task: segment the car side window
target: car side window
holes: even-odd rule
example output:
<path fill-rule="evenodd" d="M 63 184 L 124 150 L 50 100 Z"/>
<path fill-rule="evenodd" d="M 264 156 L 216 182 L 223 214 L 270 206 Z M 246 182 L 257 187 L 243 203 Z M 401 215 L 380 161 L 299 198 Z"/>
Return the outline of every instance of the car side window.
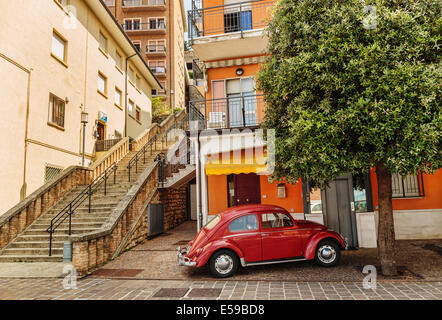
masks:
<path fill-rule="evenodd" d="M 231 222 L 229 226 L 229 231 L 232 232 L 243 231 L 258 230 L 258 222 L 257 218 L 255 214 L 251 214 L 249 215 L 243 216 L 236 219 Z"/>
<path fill-rule="evenodd" d="M 293 226 L 293 222 L 292 221 L 287 214 L 281 213 L 267 213 L 261 215 L 262 224 L 262 228 L 265 229 L 277 228 L 284 227 L 289 227 Z"/>

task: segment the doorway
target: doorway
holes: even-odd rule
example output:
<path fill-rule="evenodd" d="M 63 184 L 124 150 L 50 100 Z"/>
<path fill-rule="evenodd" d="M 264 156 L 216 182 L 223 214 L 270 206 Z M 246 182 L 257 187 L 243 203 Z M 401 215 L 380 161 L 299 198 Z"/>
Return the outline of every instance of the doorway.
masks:
<path fill-rule="evenodd" d="M 324 224 L 331 229 L 341 234 L 345 238 L 347 239 L 349 247 L 357 248 L 358 244 L 356 224 L 356 215 L 354 197 L 353 183 L 351 174 L 346 174 L 331 182 L 322 192 L 323 206 L 324 214 Z"/>
<path fill-rule="evenodd" d="M 227 177 L 228 181 L 228 205 L 229 207 L 248 204 L 257 204 L 261 203 L 260 182 L 259 176 L 254 173 L 247 174 L 232 174 Z"/>
<path fill-rule="evenodd" d="M 101 122 L 99 121 L 97 124 L 97 140 L 105 140 L 105 125 Z"/>

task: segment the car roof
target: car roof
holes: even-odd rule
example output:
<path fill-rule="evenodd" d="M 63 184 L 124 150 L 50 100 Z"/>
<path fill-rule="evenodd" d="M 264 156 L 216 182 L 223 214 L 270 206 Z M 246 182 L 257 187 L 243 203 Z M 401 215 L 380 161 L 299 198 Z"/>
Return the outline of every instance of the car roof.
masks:
<path fill-rule="evenodd" d="M 248 205 L 243 205 L 232 207 L 224 211 L 220 214 L 222 218 L 226 218 L 228 219 L 235 216 L 239 216 L 246 213 L 250 214 L 255 213 L 260 213 L 272 211 L 276 213 L 277 212 L 287 213 L 287 210 L 281 207 L 276 205 L 266 204 L 252 204 Z"/>

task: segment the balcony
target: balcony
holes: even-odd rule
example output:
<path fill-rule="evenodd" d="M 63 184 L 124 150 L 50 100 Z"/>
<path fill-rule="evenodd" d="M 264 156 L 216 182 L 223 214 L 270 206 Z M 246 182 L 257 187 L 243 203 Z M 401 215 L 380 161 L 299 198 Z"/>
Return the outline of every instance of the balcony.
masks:
<path fill-rule="evenodd" d="M 135 20 L 129 20 L 122 24 L 123 29 L 129 34 L 166 34 L 166 25 L 164 21 L 158 21 L 156 20 L 145 23 L 140 22 Z"/>
<path fill-rule="evenodd" d="M 110 7 L 114 7 L 115 5 L 115 0 L 106 0 L 103 2 L 107 5 L 106 6 Z"/>
<path fill-rule="evenodd" d="M 226 98 L 195 101 L 190 101 L 189 109 L 190 121 L 198 121 L 198 129 L 218 129 L 241 128 L 255 128 L 259 126 L 263 119 L 265 111 L 265 105 L 263 95 L 249 94 L 238 95 L 240 94 Z"/>
<path fill-rule="evenodd" d="M 151 56 L 166 56 L 166 47 L 163 45 L 147 45 L 146 48 L 146 55 Z"/>
<path fill-rule="evenodd" d="M 264 53 L 268 42 L 267 37 L 263 35 L 263 30 L 271 16 L 274 0 L 254 0 L 219 6 L 203 8 L 198 8 L 195 4 L 192 10 L 188 11 L 189 35 L 189 41 L 198 56 L 205 61 Z"/>
<path fill-rule="evenodd" d="M 155 10 L 166 10 L 166 0 L 123 0 L 123 5 L 122 7 L 124 11 L 128 12 L 133 11 L 137 11 L 146 9 L 150 11 Z"/>
<path fill-rule="evenodd" d="M 149 65 L 150 70 L 155 74 L 153 75 L 160 76 L 166 76 L 166 68 L 164 64 L 165 63 L 160 63 L 150 62 Z"/>

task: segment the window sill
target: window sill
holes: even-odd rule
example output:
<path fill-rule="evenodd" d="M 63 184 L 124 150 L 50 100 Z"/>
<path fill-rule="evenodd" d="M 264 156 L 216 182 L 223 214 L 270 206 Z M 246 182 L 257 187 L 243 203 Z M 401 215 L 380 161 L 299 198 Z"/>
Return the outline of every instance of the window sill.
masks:
<path fill-rule="evenodd" d="M 135 88 L 136 88 L 135 83 L 131 80 L 129 80 L 129 83 Z"/>
<path fill-rule="evenodd" d="M 108 99 L 108 96 L 104 93 L 97 89 L 97 92 L 101 95 L 106 99 Z"/>
<path fill-rule="evenodd" d="M 116 65 L 115 68 L 123 75 L 124 74 L 121 68 Z"/>
<path fill-rule="evenodd" d="M 57 61 L 63 65 L 64 67 L 68 68 L 68 64 L 62 60 L 60 59 L 52 53 L 51 52 L 51 57 L 52 57 Z"/>
<path fill-rule="evenodd" d="M 65 128 L 58 125 L 54 123 L 48 121 L 47 124 L 47 125 L 55 128 L 62 131 L 65 131 Z"/>
<path fill-rule="evenodd" d="M 66 15 L 70 16 L 70 14 L 66 9 L 59 1 L 55 0 L 54 1 L 60 9 L 62 9 Z"/>
<path fill-rule="evenodd" d="M 101 53 L 108 59 L 109 58 L 108 53 L 103 50 L 99 47 L 100 48 L 98 48 Z"/>
<path fill-rule="evenodd" d="M 137 90 L 139 94 L 141 94 L 141 90 L 138 88 L 135 89 Z"/>
<path fill-rule="evenodd" d="M 115 103 L 114 104 L 118 109 L 123 110 L 123 108 L 119 105 Z"/>

